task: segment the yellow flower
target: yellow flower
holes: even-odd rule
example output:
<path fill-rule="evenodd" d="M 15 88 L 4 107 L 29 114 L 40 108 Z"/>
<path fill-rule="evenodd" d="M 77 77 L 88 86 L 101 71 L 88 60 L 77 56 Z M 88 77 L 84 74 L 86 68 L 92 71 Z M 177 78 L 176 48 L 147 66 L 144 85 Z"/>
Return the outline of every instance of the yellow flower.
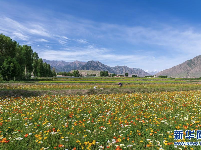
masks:
<path fill-rule="evenodd" d="M 81 141 L 77 140 L 76 143 L 79 143 Z"/>
<path fill-rule="evenodd" d="M 121 142 L 122 141 L 119 137 L 118 140 L 118 142 Z"/>
<path fill-rule="evenodd" d="M 96 141 L 94 139 L 92 143 L 94 146 L 96 143 Z"/>
<path fill-rule="evenodd" d="M 168 142 L 168 141 L 164 140 L 163 142 L 166 146 Z"/>
<path fill-rule="evenodd" d="M 38 140 L 42 140 L 42 137 L 38 137 Z"/>

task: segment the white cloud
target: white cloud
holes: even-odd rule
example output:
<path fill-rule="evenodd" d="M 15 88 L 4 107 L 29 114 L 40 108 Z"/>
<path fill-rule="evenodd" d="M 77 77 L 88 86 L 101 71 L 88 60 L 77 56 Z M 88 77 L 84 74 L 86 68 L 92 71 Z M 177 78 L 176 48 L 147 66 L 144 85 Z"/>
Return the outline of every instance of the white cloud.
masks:
<path fill-rule="evenodd" d="M 62 38 L 68 40 L 69 38 L 65 36 L 62 36 Z"/>
<path fill-rule="evenodd" d="M 42 42 L 50 42 L 48 40 L 44 39 L 39 39 L 35 41 Z"/>
<path fill-rule="evenodd" d="M 62 45 L 66 44 L 68 42 L 63 40 L 58 40 L 58 42 Z"/>
<path fill-rule="evenodd" d="M 125 37 L 124 39 L 134 44 L 138 43 L 143 45 L 144 44 L 155 45 L 160 47 L 172 53 L 176 51 L 180 53 L 182 53 L 194 55 L 199 55 L 201 52 L 201 33 L 199 29 L 193 29 L 189 27 L 188 28 L 176 27 L 165 27 L 161 29 L 157 30 L 150 28 L 140 27 L 134 28 L 136 27 L 132 28 L 127 28 L 127 33 L 123 36 Z"/>
<path fill-rule="evenodd" d="M 19 39 L 25 41 L 29 40 L 29 37 L 25 35 L 23 35 L 23 34 L 18 32 L 14 32 L 13 35 L 14 40 L 15 39 Z"/>
<path fill-rule="evenodd" d="M 88 42 L 86 40 L 82 39 L 78 39 L 77 42 L 84 44 L 87 44 Z"/>
<path fill-rule="evenodd" d="M 184 55 L 188 55 L 193 56 L 201 54 L 201 30 L 191 25 L 187 25 L 179 26 L 168 24 L 170 25 L 159 24 L 155 23 L 155 26 L 132 26 L 134 27 L 120 25 L 116 24 L 98 23 L 90 21 L 79 19 L 67 17 L 69 22 L 67 24 L 65 19 L 62 23 L 61 19 L 59 22 L 59 26 L 62 29 L 66 27 L 65 33 L 70 35 L 74 35 L 82 37 L 84 34 L 86 39 L 95 39 L 101 42 L 102 46 L 104 47 L 104 42 L 112 41 L 114 44 L 120 42 L 127 44 L 134 45 L 143 45 L 159 47 L 165 51 L 169 52 L 173 54 L 176 50 L 178 54 L 179 53 L 183 53 Z M 81 43 L 85 43 L 91 40 L 85 40 L 81 39 L 76 41 Z M 154 49 L 149 49 L 149 51 L 159 51 Z M 58 24 L 55 25 L 58 26 Z"/>
<path fill-rule="evenodd" d="M 70 39 L 68 37 L 56 34 L 53 34 L 52 38 L 57 41 L 59 42 L 57 43 L 60 43 L 62 45 L 68 44 L 67 43 Z"/>
<path fill-rule="evenodd" d="M 39 56 L 45 59 L 54 60 L 62 60 L 67 61 L 67 62 L 76 60 L 85 61 L 96 60 L 111 66 L 122 65 L 128 65 L 129 67 L 133 67 L 137 66 L 138 68 L 140 67 L 139 62 L 141 62 L 145 59 L 147 59 L 147 56 L 137 55 L 122 55 L 112 54 L 110 50 L 103 48 L 98 48 L 91 45 L 84 48 L 78 47 L 73 47 L 65 51 L 63 50 L 45 50 L 39 51 Z"/>
<path fill-rule="evenodd" d="M 35 29 L 31 29 L 27 31 L 30 33 L 36 35 L 45 36 L 50 37 L 50 35 L 46 32 L 43 30 Z"/>
<path fill-rule="evenodd" d="M 29 23 L 23 22 L 19 22 L 10 18 L 6 17 L 4 17 L 0 16 L 1 23 L 0 26 L 0 30 L 5 31 L 5 33 L 9 34 L 8 36 L 14 37 L 18 38 L 22 40 L 27 40 L 27 42 L 30 38 L 30 36 L 37 36 L 47 37 L 51 37 L 51 35 L 47 32 L 45 28 L 44 28 L 36 22 Z M 33 41 L 33 37 L 31 38 Z"/>

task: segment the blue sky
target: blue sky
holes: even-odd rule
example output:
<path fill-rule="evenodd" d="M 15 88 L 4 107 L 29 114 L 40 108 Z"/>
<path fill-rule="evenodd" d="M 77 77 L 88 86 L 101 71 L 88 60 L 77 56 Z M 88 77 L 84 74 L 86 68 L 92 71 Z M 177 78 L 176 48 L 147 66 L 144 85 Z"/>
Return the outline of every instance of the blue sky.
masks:
<path fill-rule="evenodd" d="M 51 60 L 63 60 L 69 62 L 77 60 L 86 62 L 91 60 L 98 61 L 110 66 L 125 65 L 132 68 L 140 68 L 146 71 L 159 71 L 170 68 L 196 56 L 201 55 L 201 21 L 200 17 L 201 11 L 201 1 L 197 0 L 192 1 L 188 0 L 19 0 L 0 0 L 0 32 L 16 41 L 21 45 L 25 44 L 31 46 L 33 50 L 37 52 L 41 58 Z"/>

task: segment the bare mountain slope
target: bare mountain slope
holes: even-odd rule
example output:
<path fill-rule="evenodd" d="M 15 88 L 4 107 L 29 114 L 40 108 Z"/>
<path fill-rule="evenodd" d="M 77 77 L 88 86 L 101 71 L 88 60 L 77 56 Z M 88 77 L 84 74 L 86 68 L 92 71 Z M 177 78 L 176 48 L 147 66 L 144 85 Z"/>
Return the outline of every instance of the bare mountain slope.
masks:
<path fill-rule="evenodd" d="M 128 73 L 129 75 L 130 76 L 134 74 L 141 77 L 145 76 L 150 75 L 150 74 L 141 69 L 137 68 L 130 68 L 126 66 L 119 66 L 111 67 L 101 63 L 102 62 L 96 61 L 92 61 L 84 62 L 76 61 L 72 62 L 56 61 L 44 60 L 44 62 L 48 62 L 51 66 L 55 68 L 57 72 L 70 72 L 72 70 L 87 70 L 104 71 L 108 71 L 109 73 L 122 74 Z"/>
<path fill-rule="evenodd" d="M 186 78 L 190 78 L 197 77 L 195 78 L 201 77 L 201 55 L 200 55 L 198 56 L 197 56 L 192 59 L 188 60 L 183 63 L 173 67 L 169 69 L 164 70 L 156 74 L 157 76 L 166 75 L 169 77 L 174 77 L 178 78 L 179 77 Z"/>

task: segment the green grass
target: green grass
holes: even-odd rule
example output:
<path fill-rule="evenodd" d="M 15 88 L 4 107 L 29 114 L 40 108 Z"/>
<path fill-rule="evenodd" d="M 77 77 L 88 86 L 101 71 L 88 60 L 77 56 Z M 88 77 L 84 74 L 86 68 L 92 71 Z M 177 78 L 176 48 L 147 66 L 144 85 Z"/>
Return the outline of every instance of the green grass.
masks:
<path fill-rule="evenodd" d="M 135 81 L 127 80 L 129 81 L 121 80 L 116 80 L 112 81 L 104 80 L 100 81 L 96 80 L 94 81 L 39 81 L 39 83 L 120 83 L 118 82 L 125 83 L 138 83 L 136 84 L 145 83 L 184 83 L 188 81 L 173 81 L 169 80 L 163 81 Z"/>

